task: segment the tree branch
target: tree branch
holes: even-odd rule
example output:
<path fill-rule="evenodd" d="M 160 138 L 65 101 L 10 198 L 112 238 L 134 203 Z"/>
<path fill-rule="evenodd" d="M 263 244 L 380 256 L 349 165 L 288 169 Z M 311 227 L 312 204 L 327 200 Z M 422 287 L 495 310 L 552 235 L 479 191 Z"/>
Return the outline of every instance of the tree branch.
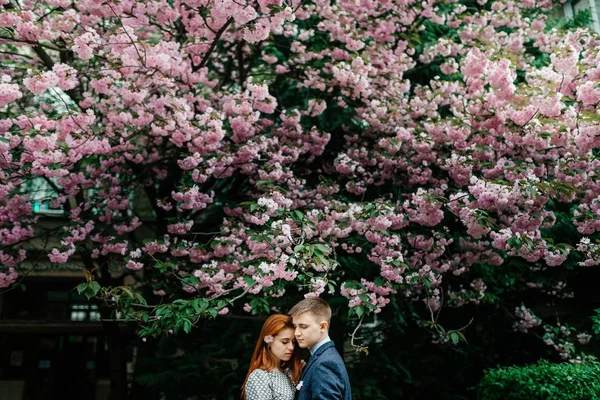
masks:
<path fill-rule="evenodd" d="M 196 72 L 201 69 L 206 65 L 211 54 L 214 50 L 217 44 L 217 43 L 222 35 L 228 27 L 233 21 L 233 17 L 230 17 L 227 21 L 220 29 L 217 33 L 207 52 L 199 65 L 200 66 L 194 67 L 192 68 L 194 72 Z"/>

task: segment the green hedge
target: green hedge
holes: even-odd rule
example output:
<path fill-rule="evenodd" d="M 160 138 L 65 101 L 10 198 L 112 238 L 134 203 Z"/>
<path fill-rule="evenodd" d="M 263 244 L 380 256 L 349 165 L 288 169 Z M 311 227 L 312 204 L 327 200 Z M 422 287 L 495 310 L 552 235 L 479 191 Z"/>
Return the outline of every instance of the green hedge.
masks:
<path fill-rule="evenodd" d="M 600 399 L 600 363 L 594 362 L 588 362 L 581 364 L 552 364 L 542 360 L 538 365 L 519 367 L 507 367 L 487 370 L 478 386 L 478 400 L 589 400 Z"/>

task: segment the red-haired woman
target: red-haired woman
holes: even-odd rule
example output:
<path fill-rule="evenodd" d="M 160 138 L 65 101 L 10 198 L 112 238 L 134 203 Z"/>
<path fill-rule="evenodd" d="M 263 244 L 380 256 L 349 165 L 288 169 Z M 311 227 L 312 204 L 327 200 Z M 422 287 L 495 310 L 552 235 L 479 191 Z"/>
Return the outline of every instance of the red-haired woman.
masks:
<path fill-rule="evenodd" d="M 293 400 L 301 373 L 302 367 L 300 359 L 297 353 L 292 319 L 289 315 L 276 314 L 269 317 L 265 322 L 263 326 L 251 360 L 249 369 L 242 390 L 242 399 L 247 400 Z"/>

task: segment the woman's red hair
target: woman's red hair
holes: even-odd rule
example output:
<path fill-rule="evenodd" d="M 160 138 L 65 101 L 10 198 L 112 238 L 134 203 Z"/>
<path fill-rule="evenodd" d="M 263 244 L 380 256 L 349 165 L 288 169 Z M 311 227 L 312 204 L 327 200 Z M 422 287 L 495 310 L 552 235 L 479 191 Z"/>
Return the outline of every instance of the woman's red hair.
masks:
<path fill-rule="evenodd" d="M 294 384 L 298 382 L 302 371 L 301 361 L 296 346 L 289 361 L 283 362 L 278 366 L 277 361 L 268 348 L 268 344 L 264 340 L 264 336 L 276 336 L 282 329 L 289 328 L 294 329 L 291 316 L 280 314 L 274 314 L 267 318 L 262 328 L 253 354 L 250 362 L 250 366 L 242 388 L 242 398 L 246 400 L 245 386 L 249 376 L 255 369 L 270 370 L 278 367 L 282 369 L 290 369 Z"/>

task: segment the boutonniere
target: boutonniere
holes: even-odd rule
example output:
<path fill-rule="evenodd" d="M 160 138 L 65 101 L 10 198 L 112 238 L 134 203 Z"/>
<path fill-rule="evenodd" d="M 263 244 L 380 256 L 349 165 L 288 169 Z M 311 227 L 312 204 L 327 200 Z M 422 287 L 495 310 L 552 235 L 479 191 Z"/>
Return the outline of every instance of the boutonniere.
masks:
<path fill-rule="evenodd" d="M 296 389 L 299 391 L 302 387 L 303 385 L 303 381 L 301 381 L 296 385 Z"/>

